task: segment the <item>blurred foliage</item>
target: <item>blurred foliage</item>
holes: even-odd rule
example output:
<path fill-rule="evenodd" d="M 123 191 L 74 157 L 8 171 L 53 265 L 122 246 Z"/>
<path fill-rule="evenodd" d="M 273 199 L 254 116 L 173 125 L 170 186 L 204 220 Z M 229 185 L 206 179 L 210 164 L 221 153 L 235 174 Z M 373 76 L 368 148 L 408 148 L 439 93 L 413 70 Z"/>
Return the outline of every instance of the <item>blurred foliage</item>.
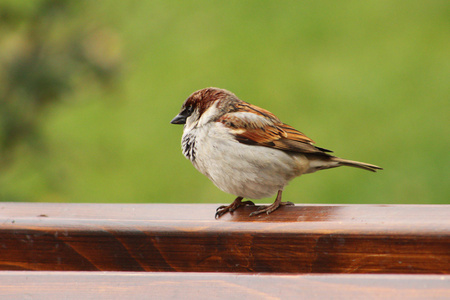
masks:
<path fill-rule="evenodd" d="M 350 168 L 342 168 L 324 171 L 296 179 L 286 188 L 284 199 L 299 203 L 449 203 L 449 142 L 450 18 L 450 3 L 445 0 L 418 1 L 384 0 L 355 1 L 166 1 L 0 1 L 0 201 L 128 202 L 229 202 L 235 198 L 220 191 L 182 156 L 180 149 L 181 127 L 168 124 L 186 97 L 195 90 L 209 86 L 230 89 L 242 99 L 272 111 L 284 121 L 304 132 L 321 146 L 332 149 L 338 156 L 380 165 L 386 169 L 376 174 Z"/>
<path fill-rule="evenodd" d="M 41 141 L 39 133 L 42 111 L 48 107 L 64 100 L 65 96 L 76 86 L 77 77 L 83 76 L 85 82 L 90 83 L 86 79 L 105 85 L 104 88 L 111 88 L 111 82 L 116 75 L 119 66 L 117 54 L 112 55 L 108 48 L 113 47 L 118 43 L 110 32 L 98 28 L 89 30 L 86 26 L 80 26 L 74 23 L 77 15 L 81 13 L 80 8 L 81 2 L 48 0 L 26 2 L 20 1 L 0 2 L 0 9 L 0 100 L 0 155 L 3 164 L 8 163 L 7 159 L 14 159 L 9 152 L 19 143 L 28 143 L 32 148 L 36 148 Z"/>

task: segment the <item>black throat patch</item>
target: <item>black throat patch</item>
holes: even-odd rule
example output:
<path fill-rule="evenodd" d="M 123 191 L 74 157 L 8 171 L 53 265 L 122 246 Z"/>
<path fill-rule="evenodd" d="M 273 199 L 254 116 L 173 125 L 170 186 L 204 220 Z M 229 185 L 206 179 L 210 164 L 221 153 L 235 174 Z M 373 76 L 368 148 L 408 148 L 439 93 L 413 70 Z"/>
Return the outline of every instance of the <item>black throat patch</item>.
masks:
<path fill-rule="evenodd" d="M 194 161 L 196 157 L 196 151 L 195 136 L 191 135 L 187 135 L 183 137 L 182 142 L 182 149 L 183 155 L 187 158 L 192 161 Z"/>

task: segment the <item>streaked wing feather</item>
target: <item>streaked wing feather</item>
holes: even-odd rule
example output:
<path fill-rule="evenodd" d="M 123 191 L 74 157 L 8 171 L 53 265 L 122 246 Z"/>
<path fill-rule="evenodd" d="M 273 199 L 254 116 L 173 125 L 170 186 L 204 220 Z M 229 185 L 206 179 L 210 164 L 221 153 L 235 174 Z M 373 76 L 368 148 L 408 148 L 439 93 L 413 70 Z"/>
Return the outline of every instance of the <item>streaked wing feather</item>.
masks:
<path fill-rule="evenodd" d="M 230 130 L 235 136 L 238 142 L 251 145 L 258 145 L 288 151 L 307 153 L 313 153 L 327 155 L 325 152 L 332 152 L 326 149 L 317 147 L 313 145 L 314 141 L 299 131 L 288 125 L 281 122 L 276 116 L 269 112 L 253 105 L 243 102 L 237 111 L 225 114 L 216 121 L 220 122 L 231 129 Z"/>

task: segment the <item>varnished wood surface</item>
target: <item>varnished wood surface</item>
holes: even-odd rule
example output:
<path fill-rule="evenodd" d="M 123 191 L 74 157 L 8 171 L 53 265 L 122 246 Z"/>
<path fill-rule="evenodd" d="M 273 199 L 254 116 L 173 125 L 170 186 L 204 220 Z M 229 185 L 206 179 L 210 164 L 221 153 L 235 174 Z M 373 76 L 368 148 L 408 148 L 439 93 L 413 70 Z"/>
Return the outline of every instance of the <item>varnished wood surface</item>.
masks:
<path fill-rule="evenodd" d="M 434 275 L 287 275 L 273 275 L 261 274 L 257 276 L 231 273 L 222 274 L 218 273 L 164 273 L 120 272 L 41 272 L 19 271 L 2 271 L 0 275 L 0 299 L 151 299 L 194 299 L 198 300 L 227 299 L 311 299 L 382 299 L 386 300 L 411 299 L 450 299 L 450 276 Z"/>
<path fill-rule="evenodd" d="M 52 204 L 44 203 L 0 203 L 0 270 L 131 271 L 224 272 L 338 273 L 450 274 L 450 205 L 298 205 L 294 207 L 283 207 L 270 215 L 247 217 L 256 208 L 246 207 L 218 220 L 213 219 L 216 205 L 182 204 Z"/>

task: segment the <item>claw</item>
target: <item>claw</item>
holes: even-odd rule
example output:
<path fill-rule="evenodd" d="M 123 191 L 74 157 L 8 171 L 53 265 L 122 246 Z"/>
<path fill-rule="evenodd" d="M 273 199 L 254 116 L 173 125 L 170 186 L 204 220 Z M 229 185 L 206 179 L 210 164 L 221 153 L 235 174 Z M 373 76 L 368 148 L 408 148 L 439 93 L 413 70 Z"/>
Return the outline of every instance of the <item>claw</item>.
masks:
<path fill-rule="evenodd" d="M 268 206 L 264 206 L 258 207 L 256 211 L 252 212 L 249 216 L 251 217 L 265 212 L 268 215 L 276 210 L 281 206 L 292 206 L 295 204 L 293 203 L 288 201 L 286 202 L 281 202 L 281 196 L 282 192 L 283 191 L 279 190 L 276 198 L 274 202 L 274 203 Z"/>
<path fill-rule="evenodd" d="M 224 213 L 217 211 L 215 214 L 215 219 L 217 219 L 221 217 Z"/>
<path fill-rule="evenodd" d="M 243 197 L 239 197 L 235 199 L 233 203 L 228 206 L 223 205 L 218 207 L 216 210 L 215 219 L 217 219 L 221 217 L 223 215 L 228 212 L 232 213 L 233 212 L 238 208 L 242 206 L 251 205 L 256 205 L 251 201 L 240 201 L 244 198 Z"/>
<path fill-rule="evenodd" d="M 220 206 L 216 209 L 216 212 L 224 208 L 226 208 L 226 206 L 224 205 Z"/>

